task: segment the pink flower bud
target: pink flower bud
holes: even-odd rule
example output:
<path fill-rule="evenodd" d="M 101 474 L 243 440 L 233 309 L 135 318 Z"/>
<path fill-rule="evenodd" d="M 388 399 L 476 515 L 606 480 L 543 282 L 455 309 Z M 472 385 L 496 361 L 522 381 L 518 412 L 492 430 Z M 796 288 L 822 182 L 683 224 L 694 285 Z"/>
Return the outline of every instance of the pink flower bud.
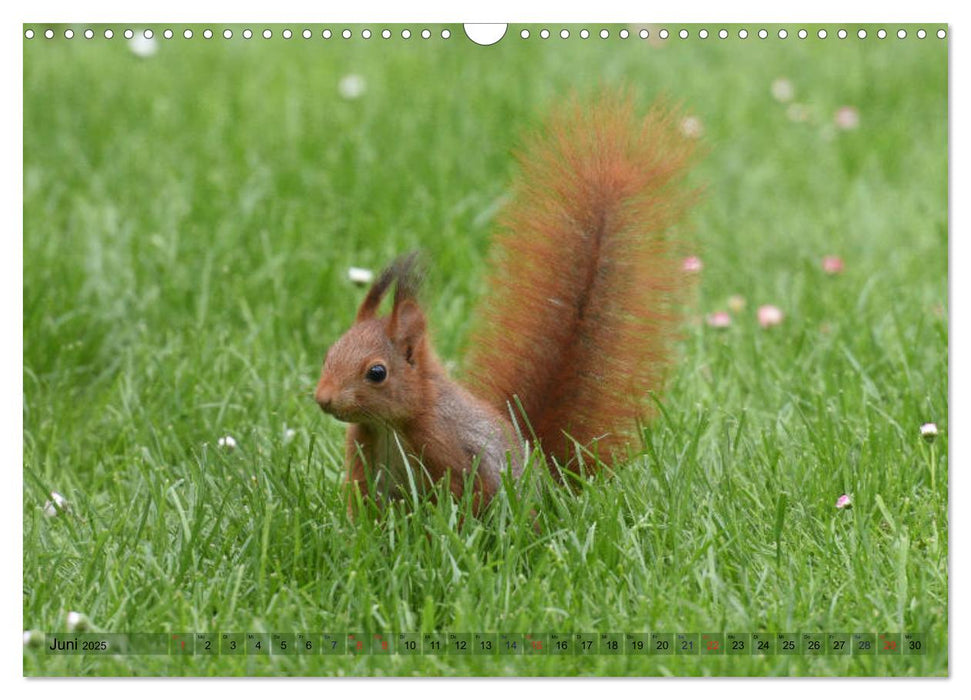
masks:
<path fill-rule="evenodd" d="M 839 256 L 825 256 L 822 261 L 822 268 L 827 274 L 834 275 L 841 273 L 844 267 L 844 262 Z"/>
<path fill-rule="evenodd" d="M 700 258 L 696 256 L 685 257 L 682 263 L 682 269 L 687 272 L 700 272 L 703 268 L 703 264 Z"/>
<path fill-rule="evenodd" d="M 757 314 L 759 324 L 764 328 L 766 328 L 780 324 L 784 318 L 783 312 L 777 307 L 773 305 L 764 305 L 759 307 Z"/>

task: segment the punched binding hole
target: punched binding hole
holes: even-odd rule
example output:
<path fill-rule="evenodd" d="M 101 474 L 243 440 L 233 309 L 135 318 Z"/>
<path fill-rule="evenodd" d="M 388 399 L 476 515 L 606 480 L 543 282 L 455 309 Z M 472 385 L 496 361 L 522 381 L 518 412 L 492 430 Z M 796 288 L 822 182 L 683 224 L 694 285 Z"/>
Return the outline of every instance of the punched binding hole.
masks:
<path fill-rule="evenodd" d="M 478 45 L 483 46 L 487 46 L 495 44 L 503 38 L 508 28 L 508 24 L 488 24 L 470 23 L 463 26 L 466 36 L 472 41 Z M 542 38 L 547 38 L 550 33 L 546 30 L 542 30 L 547 34 Z"/>

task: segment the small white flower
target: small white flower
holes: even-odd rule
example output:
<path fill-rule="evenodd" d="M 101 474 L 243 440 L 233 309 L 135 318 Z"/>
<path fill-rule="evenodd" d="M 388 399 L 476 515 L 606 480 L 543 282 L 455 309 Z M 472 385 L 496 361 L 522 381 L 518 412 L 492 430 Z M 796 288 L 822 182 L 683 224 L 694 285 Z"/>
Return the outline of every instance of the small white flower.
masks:
<path fill-rule="evenodd" d="M 44 639 L 44 634 L 38 630 L 25 630 L 23 633 L 23 646 L 28 647 L 39 647 L 43 645 Z"/>
<path fill-rule="evenodd" d="M 794 96 L 794 88 L 792 83 L 786 78 L 778 78 L 771 84 L 771 91 L 773 98 L 780 102 L 788 102 L 792 100 Z"/>
<path fill-rule="evenodd" d="M 153 38 L 145 37 L 142 32 L 137 32 L 129 42 L 129 48 L 134 54 L 140 57 L 145 58 L 153 56 L 158 50 L 158 42 Z"/>
<path fill-rule="evenodd" d="M 74 611 L 69 611 L 66 617 L 66 623 L 67 631 L 71 632 L 80 631 L 84 631 L 90 627 L 90 622 L 86 615 L 82 613 Z"/>
<path fill-rule="evenodd" d="M 696 116 L 691 115 L 686 117 L 681 121 L 680 128 L 685 137 L 697 139 L 701 137 L 704 132 L 704 128 L 700 119 Z"/>
<path fill-rule="evenodd" d="M 237 445 L 236 441 L 231 435 L 227 435 L 219 438 L 217 442 L 218 446 L 226 449 L 231 451 L 235 449 Z"/>
<path fill-rule="evenodd" d="M 366 90 L 366 81 L 362 76 L 355 74 L 349 74 L 340 79 L 338 86 L 338 92 L 344 98 L 350 100 L 356 99 L 363 95 Z"/>
<path fill-rule="evenodd" d="M 283 440 L 284 444 L 288 444 L 293 441 L 296 436 L 296 430 L 294 429 L 285 427 L 283 434 Z"/>
<path fill-rule="evenodd" d="M 856 129 L 859 125 L 860 119 L 858 110 L 854 107 L 850 106 L 843 106 L 838 109 L 834 116 L 834 121 L 837 127 L 844 130 L 849 130 Z"/>
<path fill-rule="evenodd" d="M 363 285 L 369 284 L 373 281 L 374 275 L 372 271 L 365 268 L 355 267 L 350 267 L 348 270 L 348 277 L 354 284 Z"/>
<path fill-rule="evenodd" d="M 51 500 L 46 501 L 43 508 L 44 514 L 48 517 L 54 517 L 63 512 L 67 512 L 70 508 L 69 502 L 59 493 L 53 490 L 50 494 Z"/>
<path fill-rule="evenodd" d="M 928 442 L 933 442 L 939 432 L 935 423 L 926 423 L 920 426 L 920 433 L 924 440 Z"/>

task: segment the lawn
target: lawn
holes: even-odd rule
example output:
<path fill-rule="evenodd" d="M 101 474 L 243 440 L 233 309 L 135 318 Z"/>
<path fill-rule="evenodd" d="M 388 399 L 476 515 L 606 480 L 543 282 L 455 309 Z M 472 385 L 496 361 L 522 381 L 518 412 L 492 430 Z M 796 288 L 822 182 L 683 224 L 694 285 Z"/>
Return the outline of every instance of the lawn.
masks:
<path fill-rule="evenodd" d="M 431 655 L 55 656 L 24 646 L 25 675 L 945 675 L 948 671 L 948 394 L 947 41 L 928 36 L 855 37 L 798 35 L 738 36 L 691 38 L 648 39 L 593 35 L 522 39 L 514 26 L 496 47 L 476 47 L 453 25 L 450 38 L 399 35 L 324 39 L 315 25 L 312 38 L 252 37 L 214 35 L 163 39 L 157 24 L 154 54 L 136 56 L 116 26 L 114 38 L 40 35 L 24 40 L 23 421 L 24 630 L 66 631 L 68 611 L 80 611 L 98 632 L 379 634 L 418 633 L 912 633 L 924 635 L 921 655 Z M 468 504 L 441 498 L 349 521 L 341 495 L 343 426 L 321 413 L 311 397 L 325 350 L 350 324 L 363 292 L 347 279 L 350 265 L 378 269 L 402 251 L 423 249 L 430 272 L 424 294 L 435 345 L 459 376 L 471 310 L 483 291 L 489 236 L 516 167 L 512 151 L 564 94 L 592 94 L 602 85 L 628 87 L 642 108 L 663 93 L 696 118 L 705 152 L 692 176 L 705 192 L 690 218 L 702 271 L 674 375 L 628 464 L 572 493 L 545 479 L 520 499 L 503 493 L 483 519 L 458 521 Z M 51 517 L 43 511 L 52 490 L 64 495 L 70 509 Z M 783 322 L 763 329 L 756 310 L 778 306 Z M 705 321 L 715 311 L 729 311 L 730 327 L 714 328 Z M 921 439 L 920 426 L 932 421 L 940 432 L 933 445 Z M 823 271 L 825 255 L 844 261 L 838 275 Z"/>

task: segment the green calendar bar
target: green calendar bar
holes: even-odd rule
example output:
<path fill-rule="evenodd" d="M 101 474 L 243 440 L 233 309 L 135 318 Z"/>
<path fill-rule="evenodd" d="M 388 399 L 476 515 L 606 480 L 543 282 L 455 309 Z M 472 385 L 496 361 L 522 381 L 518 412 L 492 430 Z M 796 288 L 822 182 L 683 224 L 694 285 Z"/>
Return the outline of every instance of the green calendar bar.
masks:
<path fill-rule="evenodd" d="M 906 656 L 927 654 L 927 633 L 914 632 L 578 632 L 429 632 L 425 633 L 347 632 L 283 632 L 62 633 L 47 633 L 40 651 L 50 655 L 140 655 L 202 656 L 237 655 L 255 657 L 312 655 L 335 656 L 351 655 L 362 656 L 474 655 L 481 656 L 558 656 L 603 655 L 652 656 L 682 655 L 686 656 L 799 655 L 822 656 Z"/>

